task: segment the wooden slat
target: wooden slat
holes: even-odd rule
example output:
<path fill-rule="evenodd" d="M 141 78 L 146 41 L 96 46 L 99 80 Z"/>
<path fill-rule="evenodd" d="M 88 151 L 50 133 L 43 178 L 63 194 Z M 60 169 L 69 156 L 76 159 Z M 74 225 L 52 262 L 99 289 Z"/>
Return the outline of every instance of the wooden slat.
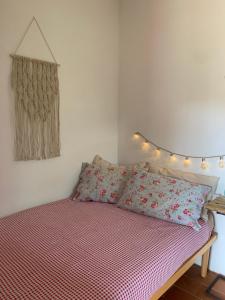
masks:
<path fill-rule="evenodd" d="M 205 278 L 207 276 L 208 268 L 209 261 L 210 251 L 211 248 L 210 248 L 203 254 L 202 259 L 201 273 L 201 277 Z"/>
<path fill-rule="evenodd" d="M 213 234 L 207 243 L 191 257 L 171 276 L 168 280 L 150 299 L 151 300 L 156 300 L 160 298 L 179 278 L 194 264 L 197 257 L 200 256 L 201 256 L 207 252 L 210 248 L 214 242 L 217 238 L 217 233 L 213 233 Z"/>
<path fill-rule="evenodd" d="M 223 197 L 219 197 L 214 200 L 208 203 L 205 207 L 206 209 L 217 212 L 223 214 L 225 214 L 225 198 Z"/>

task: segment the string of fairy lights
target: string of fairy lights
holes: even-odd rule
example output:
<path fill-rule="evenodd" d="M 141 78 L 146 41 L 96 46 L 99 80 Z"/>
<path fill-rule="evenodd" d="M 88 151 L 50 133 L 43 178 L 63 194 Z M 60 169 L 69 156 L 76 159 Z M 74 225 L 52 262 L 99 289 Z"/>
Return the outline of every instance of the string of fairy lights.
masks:
<path fill-rule="evenodd" d="M 142 139 L 143 141 L 143 149 L 147 149 L 151 147 L 152 146 L 155 150 L 156 156 L 160 156 L 160 155 L 162 151 L 166 153 L 168 153 L 169 156 L 171 161 L 174 162 L 176 161 L 177 157 L 183 158 L 184 160 L 184 166 L 189 166 L 191 162 L 191 159 L 201 159 L 201 168 L 204 170 L 208 169 L 209 166 L 208 161 L 210 159 L 214 159 L 218 158 L 219 160 L 219 167 L 221 168 L 225 168 L 225 162 L 224 160 L 225 154 L 223 155 L 203 156 L 197 156 L 187 155 L 170 151 L 170 150 L 163 147 L 158 146 L 157 144 L 152 141 L 148 139 L 142 134 L 139 132 L 135 132 L 133 136 L 135 140 Z"/>

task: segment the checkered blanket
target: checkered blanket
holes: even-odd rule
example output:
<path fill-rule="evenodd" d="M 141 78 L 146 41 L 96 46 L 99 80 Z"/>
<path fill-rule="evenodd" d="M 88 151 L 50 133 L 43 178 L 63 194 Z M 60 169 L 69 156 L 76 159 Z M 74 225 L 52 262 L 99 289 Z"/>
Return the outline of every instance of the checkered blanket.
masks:
<path fill-rule="evenodd" d="M 31 209 L 0 219 L 0 300 L 23 299 L 41 300 L 50 299 L 64 300 L 69 299 L 83 299 L 87 300 L 104 299 L 110 300 L 147 299 L 166 282 L 169 277 L 180 267 L 182 263 L 204 244 L 209 238 L 211 230 L 207 224 L 202 223 L 201 231 L 197 232 L 190 228 L 183 226 L 140 215 L 117 208 L 115 205 L 99 203 L 86 203 L 76 202 L 66 199 Z"/>

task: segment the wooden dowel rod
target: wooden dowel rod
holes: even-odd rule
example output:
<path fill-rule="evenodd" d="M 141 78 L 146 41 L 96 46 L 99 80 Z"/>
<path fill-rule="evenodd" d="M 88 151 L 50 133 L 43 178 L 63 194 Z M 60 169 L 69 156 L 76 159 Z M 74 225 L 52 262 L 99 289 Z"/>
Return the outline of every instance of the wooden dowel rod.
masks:
<path fill-rule="evenodd" d="M 53 64 L 59 66 L 60 66 L 60 64 L 53 62 L 51 62 L 43 60 L 32 58 L 27 57 L 19 55 L 11 54 L 10 53 L 10 57 L 15 58 L 13 57 L 25 58 L 30 60 L 33 61 L 45 63 Z"/>

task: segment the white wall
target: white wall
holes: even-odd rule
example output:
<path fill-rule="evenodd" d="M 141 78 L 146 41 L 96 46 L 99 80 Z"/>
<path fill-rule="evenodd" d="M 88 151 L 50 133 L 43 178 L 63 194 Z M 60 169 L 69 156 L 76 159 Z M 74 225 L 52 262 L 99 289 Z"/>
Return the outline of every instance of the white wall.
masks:
<path fill-rule="evenodd" d="M 118 63 L 118 2 L 114 0 L 25 0 L 0 0 L 0 217 L 22 209 L 68 196 L 71 191 L 78 174 L 82 161 L 90 161 L 97 152 L 112 161 L 117 160 Z M 12 123 L 13 102 L 10 87 L 10 73 L 11 61 L 9 56 L 15 49 L 33 15 L 37 18 L 61 67 L 59 68 L 60 87 L 61 157 L 51 160 L 27 162 L 14 162 L 13 157 L 13 128 Z M 51 60 L 51 58 L 35 27 L 32 27 L 18 54 Z"/>
<path fill-rule="evenodd" d="M 211 155 L 219 153 L 225 153 L 225 141 L 224 137 L 225 117 L 225 2 L 220 0 L 168 0 L 121 0 L 121 34 L 120 45 L 121 49 L 120 72 L 119 136 L 119 162 L 129 162 L 142 159 L 157 160 L 162 164 L 167 164 L 176 168 L 183 168 L 182 161 L 172 164 L 168 163 L 168 156 L 157 159 L 151 156 L 151 152 L 142 152 L 137 142 L 132 141 L 131 136 L 133 132 L 139 131 L 160 145 L 177 152 L 198 155 Z M 225 217 L 219 215 L 216 219 L 219 238 L 212 250 L 211 269 L 225 274 Z M 212 161 L 209 170 L 204 173 L 219 175 L 221 179 L 218 191 L 223 192 L 225 188 L 225 169 L 218 169 L 218 161 Z M 200 161 L 193 161 L 188 170 L 202 171 L 199 167 Z"/>

